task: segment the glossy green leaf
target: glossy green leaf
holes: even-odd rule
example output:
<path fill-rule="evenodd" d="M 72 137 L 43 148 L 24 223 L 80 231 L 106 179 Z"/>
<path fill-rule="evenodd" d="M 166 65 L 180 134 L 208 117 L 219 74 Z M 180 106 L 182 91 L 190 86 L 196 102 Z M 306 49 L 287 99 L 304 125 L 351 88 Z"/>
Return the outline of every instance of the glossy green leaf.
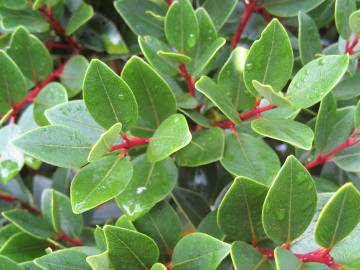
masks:
<path fill-rule="evenodd" d="M 116 227 L 107 225 L 104 228 L 109 257 L 111 262 L 117 270 L 127 270 L 131 269 L 135 270 L 140 269 L 138 270 L 148 269 L 158 260 L 159 254 L 159 250 L 156 244 L 152 239 L 145 235 L 131 230 Z"/>
<path fill-rule="evenodd" d="M 174 114 L 163 121 L 154 134 L 151 138 L 147 150 L 147 155 L 148 159 L 152 162 L 157 162 L 163 160 L 172 154 L 189 144 L 192 138 L 186 119 L 182 114 Z"/>
<path fill-rule="evenodd" d="M 167 269 L 166 266 L 160 263 L 155 263 L 151 268 L 151 270 L 165 270 Z"/>
<path fill-rule="evenodd" d="M 305 13 L 299 11 L 298 18 L 299 29 L 298 40 L 299 50 L 301 62 L 305 64 L 309 62 L 315 58 L 315 56 L 321 52 L 321 44 L 320 37 L 315 21 L 309 16 Z"/>
<path fill-rule="evenodd" d="M 229 254 L 230 250 L 230 245 L 217 239 L 202 233 L 193 233 L 181 239 L 175 247 L 172 259 L 173 269 L 176 270 L 203 270 L 201 269 L 215 270 L 224 258 Z"/>
<path fill-rule="evenodd" d="M 87 4 L 83 1 L 82 3 L 78 8 L 71 16 L 66 26 L 65 31 L 67 35 L 71 35 L 75 32 L 88 21 L 90 20 L 94 13 L 92 6 Z"/>
<path fill-rule="evenodd" d="M 323 247 L 331 249 L 335 245 L 347 236 L 356 226 L 360 221 L 360 196 L 359 192 L 351 183 L 347 183 L 338 190 L 326 204 L 321 212 L 318 220 L 316 224 L 314 233 L 316 242 Z"/>
<path fill-rule="evenodd" d="M 134 96 L 131 90 L 124 80 L 114 73 L 110 68 L 100 61 L 95 59 L 91 61 L 85 76 L 83 88 L 84 99 L 87 109 L 96 121 L 105 128 L 109 128 L 114 124 L 120 122 L 127 128 L 133 124 L 134 124 L 138 117 L 138 107 Z"/>
<path fill-rule="evenodd" d="M 240 123 L 240 119 L 236 110 L 233 106 L 229 96 L 223 95 L 222 91 L 218 85 L 211 79 L 209 77 L 203 76 L 202 76 L 200 80 L 199 79 L 195 85 L 196 89 L 203 94 L 213 102 L 233 123 L 238 124 Z"/>
<path fill-rule="evenodd" d="M 356 72 L 353 76 L 347 77 L 337 84 L 332 91 L 335 96 L 338 100 L 346 100 L 354 98 L 360 95 L 360 94 L 356 87 L 360 82 L 360 73 Z"/>
<path fill-rule="evenodd" d="M 226 170 L 235 175 L 248 177 L 258 181 L 267 185 L 269 185 L 272 181 L 280 167 L 280 162 L 278 157 L 274 151 L 265 143 L 260 139 L 244 133 L 238 134 L 230 134 L 225 137 L 225 149 L 222 160 L 220 161 Z"/>
<path fill-rule="evenodd" d="M 360 10 L 359 10 L 352 12 L 349 18 L 349 24 L 350 30 L 358 36 L 360 33 Z"/>
<path fill-rule="evenodd" d="M 122 127 L 121 123 L 116 123 L 109 129 L 103 133 L 97 141 L 92 147 L 89 154 L 88 159 L 89 162 L 92 162 L 100 158 L 108 153 L 110 148 L 115 141 L 119 136 Z"/>
<path fill-rule="evenodd" d="M 42 126 L 50 124 L 46 117 L 44 113 L 48 109 L 53 107 L 59 104 L 67 102 L 68 98 L 66 90 L 62 85 L 56 82 L 54 82 L 45 86 L 41 91 L 34 101 L 34 107 L 33 112 L 36 123 L 40 126 Z"/>
<path fill-rule="evenodd" d="M 121 210 L 133 220 L 143 215 L 147 212 L 157 203 L 165 198 L 172 190 L 176 185 L 178 174 L 176 166 L 170 158 L 156 163 L 150 163 L 147 159 L 146 155 L 141 155 L 133 160 L 133 176 L 129 184 L 126 188 L 120 195 L 115 198 Z"/>
<path fill-rule="evenodd" d="M 171 46 L 175 48 L 181 52 L 186 52 L 196 45 L 199 35 L 199 27 L 197 19 L 195 13 L 191 4 L 189 0 L 178 0 L 171 5 L 166 15 L 165 20 L 165 34 L 167 39 Z"/>
<path fill-rule="evenodd" d="M 79 55 L 70 58 L 66 63 L 63 71 L 60 78 L 62 83 L 65 87 L 70 98 L 75 96 L 81 92 L 83 84 L 84 77 L 89 64 L 88 60 L 83 56 Z"/>
<path fill-rule="evenodd" d="M 21 270 L 21 269 L 15 262 L 4 256 L 0 256 L 0 270 Z"/>
<path fill-rule="evenodd" d="M 340 80 L 346 71 L 349 63 L 349 57 L 345 55 L 332 55 L 328 56 L 324 56 L 308 63 L 295 75 L 289 86 L 286 96 L 290 102 L 294 103 L 297 107 L 306 108 L 312 106 L 324 98 L 334 87 Z"/>
<path fill-rule="evenodd" d="M 176 103 L 174 95 L 166 81 L 149 65 L 139 57 L 133 56 L 126 64 L 122 72 L 122 77 L 130 87 L 133 92 L 137 102 L 139 110 L 139 117 L 136 123 L 132 129 L 132 133 L 137 136 L 151 136 L 157 127 L 169 116 L 176 112 Z"/>
<path fill-rule="evenodd" d="M 186 63 L 191 62 L 192 58 L 184 54 L 177 52 L 167 51 L 163 51 L 159 50 L 157 53 L 160 57 L 165 58 L 170 61 L 172 61 L 175 63 Z"/>
<path fill-rule="evenodd" d="M 60 250 L 46 255 L 36 259 L 35 264 L 45 269 L 50 270 L 65 270 L 72 269 L 91 270 L 91 266 L 87 264 L 86 259 L 87 255 L 81 252 L 75 250 L 67 249 L 63 249 L 65 250 Z"/>
<path fill-rule="evenodd" d="M 237 177 L 234 181 L 230 188 L 225 195 L 219 207 L 217 217 L 218 223 L 221 229 L 227 236 L 229 238 L 233 240 L 240 240 L 249 242 L 254 241 L 256 242 L 264 237 L 264 231 L 261 222 L 261 217 L 262 207 L 268 188 L 264 185 L 245 177 Z"/>
<path fill-rule="evenodd" d="M 45 115 L 49 122 L 53 125 L 60 125 L 69 127 L 76 130 L 84 136 L 85 136 L 90 143 L 95 143 L 98 139 L 105 131 L 92 117 L 88 111 L 85 104 L 83 100 L 74 100 L 69 102 L 58 105 L 50 109 L 46 110 Z"/>
<path fill-rule="evenodd" d="M 289 37 L 285 29 L 277 19 L 273 19 L 262 32 L 260 39 L 253 43 L 249 51 L 245 66 L 244 79 L 247 89 L 256 96 L 256 92 L 251 81 L 256 80 L 264 84 L 270 84 L 276 92 L 280 91 L 285 85 L 291 76 L 294 58 L 293 57 L 293 53 Z"/>
<path fill-rule="evenodd" d="M 272 269 L 271 265 L 265 256 L 263 255 L 253 247 L 247 243 L 241 242 L 234 242 L 231 247 L 231 256 L 235 269 L 236 270 L 246 269 L 251 270 L 270 270 Z"/>
<path fill-rule="evenodd" d="M 52 58 L 49 52 L 42 42 L 38 38 L 33 35 L 29 34 L 25 28 L 19 27 L 13 34 L 11 42 L 10 47 L 7 51 L 8 55 L 15 61 L 25 76 L 32 81 L 37 82 L 44 80 L 51 72 L 53 67 L 53 63 Z"/>
<path fill-rule="evenodd" d="M 87 158 L 90 148 L 90 144 L 85 136 L 78 132 L 77 130 L 63 126 L 47 126 L 38 128 L 25 133 L 14 140 L 12 142 L 16 147 L 20 149 L 25 153 L 44 162 L 57 166 L 66 168 L 79 167 L 87 163 Z M 65 155 L 67 159 L 63 159 Z"/>
<path fill-rule="evenodd" d="M 0 7 L 2 7 L 15 10 L 21 10 L 26 8 L 27 7 L 27 3 L 26 0 L 1 0 L 0 3 Z"/>
<path fill-rule="evenodd" d="M 243 109 L 244 110 L 250 110 L 254 105 L 255 101 L 255 97 L 249 93 L 246 88 L 243 78 L 244 68 L 248 50 L 241 47 L 236 47 L 232 52 L 230 56 L 227 61 L 219 72 L 218 79 L 218 84 L 225 95 L 229 97 L 232 103 L 235 110 Z"/>
<path fill-rule="evenodd" d="M 291 106 L 290 102 L 283 96 L 282 92 L 275 92 L 271 85 L 269 85 L 263 84 L 255 80 L 252 82 L 255 89 L 258 93 L 259 95 L 263 97 L 267 100 L 272 104 L 281 107 Z"/>
<path fill-rule="evenodd" d="M 127 159 L 116 156 L 109 156 L 98 160 L 88 165 L 81 169 L 74 179 L 71 186 L 71 200 L 72 208 L 75 213 L 81 213 L 89 210 L 113 198 L 121 193 L 127 186 L 133 174 L 132 165 Z"/>
<path fill-rule="evenodd" d="M 315 213 L 317 198 L 316 188 L 313 180 L 310 174 L 294 156 L 289 156 L 280 170 L 269 190 L 264 203 L 262 217 L 264 229 L 269 238 L 278 243 L 290 243 L 304 232 L 310 223 Z"/>
<path fill-rule="evenodd" d="M 21 71 L 14 61 L 3 51 L 0 51 L 0 63 L 1 67 L 0 74 L 0 113 L 4 114 L 11 110 L 11 105 L 16 104 L 26 95 L 25 79 Z"/>
<path fill-rule="evenodd" d="M 225 139 L 224 132 L 219 128 L 211 128 L 204 130 L 200 131 L 192 135 L 193 137 L 189 145 L 181 149 L 177 152 L 175 157 L 176 161 L 179 166 L 188 167 L 195 167 L 211 163 L 220 160 L 222 157 L 224 149 Z"/>
<path fill-rule="evenodd" d="M 228 20 L 234 10 L 236 6 L 237 2 L 236 0 L 228 0 L 222 1 L 221 5 L 216 1 L 218 0 L 206 0 L 203 6 L 209 14 L 212 19 L 217 31 L 219 31 L 224 25 Z"/>
<path fill-rule="evenodd" d="M 92 270 L 104 270 L 102 269 L 110 270 L 114 270 L 114 268 L 111 264 L 108 254 L 108 250 L 104 252 L 99 254 L 88 256 L 86 259 L 87 263 L 90 265 Z"/>
<path fill-rule="evenodd" d="M 115 226 L 131 230 L 137 231 L 137 229 L 133 223 L 127 215 L 121 215 L 117 220 L 115 224 Z"/>
<path fill-rule="evenodd" d="M 345 1 L 339 0 L 335 0 L 335 21 L 336 27 L 338 31 L 342 38 L 347 39 L 351 36 L 351 31 L 349 23 L 349 18 L 352 12 L 356 11 L 356 0 L 349 0 Z"/>
<path fill-rule="evenodd" d="M 290 17 L 297 16 L 297 15 L 299 11 L 306 12 L 312 10 L 318 6 L 323 2 L 326 0 L 303 0 L 299 2 L 298 0 L 286 0 L 282 1 L 274 0 L 264 0 L 262 4 L 266 9 L 268 11 L 272 14 L 276 16 L 285 17 Z"/>
<path fill-rule="evenodd" d="M 307 150 L 311 149 L 314 136 L 312 129 L 306 125 L 296 121 L 287 119 L 258 119 L 251 122 L 251 126 L 254 131 L 264 136 L 268 137 L 288 143 L 296 147 Z"/>
<path fill-rule="evenodd" d="M 343 150 L 334 156 L 333 160 L 336 164 L 338 166 L 342 169 L 349 172 L 358 172 L 360 168 L 360 145 L 357 145 L 350 147 Z"/>

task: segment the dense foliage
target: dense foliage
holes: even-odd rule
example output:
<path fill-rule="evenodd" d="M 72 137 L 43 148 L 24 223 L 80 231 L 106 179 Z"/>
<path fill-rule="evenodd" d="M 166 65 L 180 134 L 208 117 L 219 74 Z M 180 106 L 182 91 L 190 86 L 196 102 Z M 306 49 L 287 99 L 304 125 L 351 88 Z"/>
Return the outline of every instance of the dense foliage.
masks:
<path fill-rule="evenodd" d="M 0 270 L 66 270 L 71 269 L 115 270 L 226 270 L 293 270 L 360 269 L 360 101 L 359 43 L 360 31 L 360 11 L 356 0 L 174 0 L 87 0 L 0 0 L 0 210 Z"/>

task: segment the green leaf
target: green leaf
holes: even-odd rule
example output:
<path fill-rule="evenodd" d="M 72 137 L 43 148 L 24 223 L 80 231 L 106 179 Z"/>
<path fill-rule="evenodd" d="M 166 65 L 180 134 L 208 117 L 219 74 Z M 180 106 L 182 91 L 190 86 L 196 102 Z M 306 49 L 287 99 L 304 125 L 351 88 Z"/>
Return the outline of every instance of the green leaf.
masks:
<path fill-rule="evenodd" d="M 266 9 L 267 11 L 276 16 L 283 17 L 290 17 L 297 16 L 297 15 L 299 11 L 306 12 L 312 10 L 318 6 L 326 0 L 303 0 L 299 2 L 298 0 L 286 0 L 282 1 L 274 0 L 264 0 L 262 4 Z"/>
<path fill-rule="evenodd" d="M 29 234 L 34 237 L 39 238 L 46 238 L 51 237 L 53 231 L 51 226 L 44 218 L 35 216 L 27 211 L 23 210 L 17 210 L 13 210 L 2 212 L 2 215 L 8 220 L 18 227 L 21 230 Z"/>
<path fill-rule="evenodd" d="M 232 103 L 235 110 L 249 110 L 254 107 L 255 101 L 255 97 L 247 90 L 243 79 L 243 75 L 245 66 L 245 61 L 247 56 L 248 50 L 241 47 L 236 47 L 232 52 L 230 56 L 227 61 L 219 72 L 218 79 L 218 84 L 225 95 L 229 97 Z"/>
<path fill-rule="evenodd" d="M 298 16 L 299 32 L 298 37 L 298 41 L 300 57 L 302 64 L 304 65 L 314 59 L 317 54 L 321 53 L 321 42 L 319 32 L 316 25 L 315 21 L 309 16 L 305 13 L 299 12 Z"/>
<path fill-rule="evenodd" d="M 17 103 L 22 100 L 26 93 L 25 79 L 21 71 L 16 64 L 5 52 L 1 50 L 0 53 L 0 66 L 2 67 L 0 70 L 0 114 L 4 114 L 11 110 L 12 105 Z"/>
<path fill-rule="evenodd" d="M 335 155 L 333 159 L 337 166 L 346 171 L 353 172 L 358 172 L 360 168 L 360 145 L 357 145 L 350 147 L 343 150 L 337 154 Z"/>
<path fill-rule="evenodd" d="M 224 151 L 225 138 L 223 130 L 219 128 L 210 128 L 197 132 L 192 135 L 193 137 L 189 145 L 188 145 L 177 152 L 175 158 L 179 166 L 186 167 L 195 167 L 212 163 L 221 159 Z"/>
<path fill-rule="evenodd" d="M 212 19 L 215 27 L 218 32 L 224 25 L 226 23 L 233 12 L 236 6 L 237 2 L 236 0 L 225 0 L 221 2 L 221 6 L 217 1 L 218 0 L 207 0 L 204 4 L 203 6 L 206 10 Z"/>
<path fill-rule="evenodd" d="M 114 268 L 111 264 L 108 254 L 108 250 L 104 252 L 99 254 L 88 256 L 86 259 L 87 263 L 90 265 L 92 270 L 105 270 L 103 269 L 110 270 L 114 270 Z"/>
<path fill-rule="evenodd" d="M 75 213 L 81 213 L 89 210 L 113 198 L 121 193 L 127 186 L 133 174 L 132 165 L 127 159 L 117 156 L 108 156 L 100 159 L 82 168 L 79 173 L 75 176 L 71 186 L 71 200 L 72 208 Z"/>
<path fill-rule="evenodd" d="M 159 250 L 156 244 L 152 239 L 145 235 L 131 230 L 130 230 L 107 225 L 104 228 L 109 257 L 111 262 L 117 270 L 138 270 L 149 269 L 158 260 L 159 254 Z"/>
<path fill-rule="evenodd" d="M 63 249 L 65 250 L 60 250 L 46 255 L 36 259 L 34 263 L 44 269 L 51 270 L 67 270 L 72 269 L 91 270 L 91 266 L 87 264 L 86 260 L 87 254 L 75 250 L 67 249 Z"/>
<path fill-rule="evenodd" d="M 62 83 L 65 87 L 70 98 L 75 96 L 81 92 L 83 84 L 84 77 L 89 64 L 88 60 L 83 56 L 79 55 L 78 55 L 71 57 L 66 63 L 63 71 L 60 78 Z"/>
<path fill-rule="evenodd" d="M 155 14 L 160 14 L 158 15 L 164 16 L 166 12 L 166 6 L 161 6 L 157 4 L 153 1 L 133 0 L 119 0 L 114 2 L 115 9 L 121 16 L 125 21 L 132 31 L 137 35 L 141 36 L 146 35 L 150 35 L 156 37 L 164 37 L 163 26 L 162 22 L 153 17 L 149 12 L 150 11 Z"/>
<path fill-rule="evenodd" d="M 225 234 L 223 232 L 220 228 L 217 221 L 217 210 L 216 210 L 208 213 L 201 221 L 197 228 L 197 232 L 201 232 L 207 234 L 220 240 L 224 239 L 225 238 Z"/>
<path fill-rule="evenodd" d="M 11 139 L 20 135 L 22 130 L 15 124 L 10 124 L 0 129 L 0 179 L 3 183 L 7 184 L 9 180 L 10 180 L 20 171 L 23 166 L 24 162 L 24 155 L 10 143 Z"/>
<path fill-rule="evenodd" d="M 346 71 L 349 63 L 349 57 L 346 55 L 332 55 L 328 56 L 324 56 L 308 63 L 297 73 L 291 82 L 288 89 L 286 98 L 297 106 L 303 108 L 309 107 L 315 104 L 324 98 L 334 87 L 340 80 Z"/>
<path fill-rule="evenodd" d="M 174 210 L 166 201 L 161 202 L 151 209 L 151 211 L 135 221 L 135 225 L 139 232 L 146 234 L 154 240 L 158 246 L 163 259 L 166 260 L 172 253 L 172 251 L 176 244 L 181 238 L 181 224 L 180 219 L 177 214 Z"/>
<path fill-rule="evenodd" d="M 173 269 L 176 270 L 200 270 L 204 269 L 211 270 L 215 270 L 224 258 L 229 254 L 230 250 L 230 245 L 217 239 L 202 233 L 193 233 L 181 239 L 175 247 L 172 259 Z"/>
<path fill-rule="evenodd" d="M 260 139 L 244 133 L 228 134 L 225 139 L 225 149 L 221 163 L 225 169 L 234 175 L 247 177 L 268 185 L 271 183 L 280 167 L 280 162 L 278 157 L 274 151 L 265 143 Z"/>
<path fill-rule="evenodd" d="M 147 155 L 148 159 L 152 162 L 157 162 L 162 160 L 189 144 L 192 138 L 186 119 L 182 114 L 174 114 L 163 121 L 154 134 L 150 140 L 147 150 Z"/>
<path fill-rule="evenodd" d="M 133 223 L 127 215 L 121 215 L 117 220 L 115 224 L 115 226 L 131 230 L 137 231 L 137 229 Z"/>
<path fill-rule="evenodd" d="M 189 0 L 178 0 L 171 5 L 166 15 L 165 20 L 165 34 L 167 39 L 171 46 L 175 48 L 181 52 L 185 52 L 189 51 L 193 47 L 194 47 L 199 37 L 199 27 L 197 19 L 195 13 L 191 4 Z"/>
<path fill-rule="evenodd" d="M 131 90 L 121 77 L 117 75 L 107 66 L 99 60 L 93 59 L 90 64 L 86 73 L 84 81 L 83 90 L 84 99 L 87 109 L 96 121 L 105 128 L 109 128 L 114 124 L 120 122 L 123 124 L 125 129 L 134 124 L 138 117 L 138 107 L 134 96 Z"/>
<path fill-rule="evenodd" d="M 70 35 L 77 31 L 78 29 L 91 19 L 94 13 L 92 6 L 87 4 L 83 2 L 78 8 L 71 16 L 66 26 L 65 31 L 67 35 Z"/>
<path fill-rule="evenodd" d="M 267 100 L 272 104 L 281 107 L 287 107 L 292 106 L 288 100 L 282 95 L 282 92 L 275 92 L 271 85 L 269 85 L 263 84 L 255 80 L 252 82 L 255 89 L 258 93 L 259 95 L 263 97 Z"/>
<path fill-rule="evenodd" d="M 237 177 L 234 181 L 230 188 L 225 195 L 219 207 L 217 217 L 218 223 L 221 229 L 227 236 L 229 238 L 233 240 L 240 240 L 249 242 L 253 241 L 256 242 L 260 240 L 265 236 L 263 228 L 262 229 L 261 218 L 262 207 L 268 188 L 264 185 L 245 177 Z"/>
<path fill-rule="evenodd" d="M 105 131 L 92 117 L 88 111 L 83 100 L 74 100 L 69 102 L 58 105 L 50 109 L 46 110 L 45 115 L 49 122 L 53 125 L 60 125 L 69 127 L 76 130 L 84 136 L 85 136 L 90 143 L 95 143 L 98 139 Z"/>
<path fill-rule="evenodd" d="M 356 87 L 360 82 L 360 73 L 356 72 L 355 74 L 349 77 L 344 78 L 343 80 L 336 85 L 332 91 L 335 96 L 338 100 L 345 100 L 352 99 L 360 95 L 360 91 L 357 91 Z"/>
<path fill-rule="evenodd" d="M 196 82 L 195 86 L 197 90 L 203 94 L 213 102 L 233 123 L 238 124 L 240 123 L 240 119 L 236 110 L 233 106 L 233 105 L 229 97 L 225 95 L 223 95 L 222 91 L 218 85 L 211 79 L 209 77 L 203 76 Z"/>
<path fill-rule="evenodd" d="M 21 270 L 21 268 L 13 261 L 6 257 L 2 256 L 0 256 L 0 270 Z"/>
<path fill-rule="evenodd" d="M 3 7 L 9 9 L 17 10 L 21 10 L 26 9 L 26 8 L 28 4 L 26 0 L 1 0 L 0 3 L 0 7 Z"/>
<path fill-rule="evenodd" d="M 257 119 L 251 122 L 251 128 L 256 132 L 264 136 L 272 138 L 278 140 L 286 142 L 296 147 L 306 150 L 310 150 L 312 147 L 312 143 L 314 138 L 314 134 L 311 128 L 306 125 L 293 120 L 285 119 Z"/>
<path fill-rule="evenodd" d="M 155 263 L 151 268 L 151 270 L 165 270 L 167 269 L 166 266 L 160 263 Z"/>
<path fill-rule="evenodd" d="M 176 112 L 176 104 L 175 97 L 168 84 L 153 68 L 140 58 L 134 55 L 126 64 L 122 72 L 122 77 L 130 87 L 133 92 L 137 102 L 139 110 L 139 117 L 136 123 L 132 129 L 132 133 L 137 136 L 151 136 L 157 127 L 168 117 Z"/>
<path fill-rule="evenodd" d="M 349 23 L 349 18 L 352 12 L 356 11 L 356 0 L 350 0 L 344 1 L 340 0 L 336 0 L 335 3 L 335 24 L 338 32 L 341 36 L 342 38 L 347 39 L 351 36 L 351 31 Z"/>
<path fill-rule="evenodd" d="M 57 105 L 68 101 L 68 98 L 66 90 L 62 85 L 56 82 L 54 82 L 45 86 L 37 96 L 34 101 L 34 107 L 33 112 L 36 123 L 40 126 L 44 126 L 50 124 L 46 117 L 44 113 L 48 109 L 53 107 Z"/>
<path fill-rule="evenodd" d="M 115 141 L 119 136 L 122 127 L 121 123 L 116 123 L 109 129 L 103 133 L 97 141 L 92 147 L 89 154 L 88 159 L 89 162 L 92 162 L 100 158 L 108 153 L 110 148 Z"/>
<path fill-rule="evenodd" d="M 80 167 L 86 163 L 90 148 L 90 145 L 86 137 L 74 129 L 63 126 L 47 126 L 38 128 L 25 133 L 12 141 L 13 144 L 27 154 L 44 162 L 57 166 L 67 168 Z"/>
<path fill-rule="evenodd" d="M 347 183 L 340 188 L 327 203 L 321 212 L 314 231 L 315 237 L 315 241 L 321 246 L 330 249 L 348 235 L 356 226 L 360 221 L 360 196 L 359 192 L 351 183 Z"/>
<path fill-rule="evenodd" d="M 244 79 L 247 89 L 256 96 L 256 91 L 252 84 L 253 79 L 265 84 L 270 84 L 276 92 L 280 91 L 285 85 L 289 79 L 292 73 L 294 57 L 289 37 L 285 29 L 277 19 L 273 19 L 262 32 L 260 39 L 254 42 L 251 47 L 246 61 L 244 76 Z"/>
<path fill-rule="evenodd" d="M 120 195 L 115 198 L 121 210 L 133 220 L 143 215 L 147 212 L 157 203 L 165 198 L 172 190 L 176 185 L 178 174 L 176 166 L 171 159 L 166 159 L 160 162 L 155 163 L 151 163 L 147 160 L 146 155 L 141 155 L 133 160 L 133 176 L 129 184 L 126 188 Z"/>
<path fill-rule="evenodd" d="M 52 70 L 53 66 L 53 61 L 51 56 L 49 52 L 42 42 L 38 38 L 33 35 L 29 34 L 25 28 L 19 27 L 13 34 L 10 45 L 10 47 L 7 51 L 8 55 L 13 59 L 27 78 L 35 82 L 41 81 L 48 77 Z"/>
<path fill-rule="evenodd" d="M 251 270 L 270 270 L 272 269 L 271 265 L 265 256 L 263 255 L 253 247 L 246 243 L 237 241 L 232 244 L 231 249 L 231 256 L 234 266 L 236 270 L 246 269 Z"/>
<path fill-rule="evenodd" d="M 289 156 L 280 170 L 269 190 L 264 203 L 262 217 L 264 229 L 270 239 L 277 243 L 290 243 L 304 232 L 310 223 L 315 213 L 317 200 L 317 195 L 314 182 L 310 174 L 294 156 Z"/>
<path fill-rule="evenodd" d="M 358 10 L 353 12 L 352 12 L 349 18 L 349 24 L 350 30 L 356 34 L 358 36 L 360 33 L 360 10 Z"/>
<path fill-rule="evenodd" d="M 165 51 L 159 50 L 157 53 L 160 57 L 165 58 L 170 61 L 172 61 L 175 63 L 173 64 L 180 63 L 187 63 L 192 61 L 191 57 L 186 55 L 182 53 L 170 51 Z"/>

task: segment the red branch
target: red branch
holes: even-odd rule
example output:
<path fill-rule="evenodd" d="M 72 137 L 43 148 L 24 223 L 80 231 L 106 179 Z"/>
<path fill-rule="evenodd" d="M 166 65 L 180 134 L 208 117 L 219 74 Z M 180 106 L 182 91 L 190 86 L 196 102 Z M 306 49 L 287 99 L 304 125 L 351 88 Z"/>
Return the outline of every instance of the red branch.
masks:
<path fill-rule="evenodd" d="M 257 1 L 253 0 L 245 6 L 245 9 L 243 14 L 240 20 L 235 33 L 232 39 L 230 46 L 231 48 L 235 48 L 237 45 L 246 26 L 249 20 L 254 12 L 256 8 L 256 2 Z"/>
<path fill-rule="evenodd" d="M 79 239 L 75 239 L 68 236 L 62 231 L 60 231 L 57 235 L 57 237 L 58 239 L 66 242 L 73 246 L 82 246 L 83 244 L 81 240 Z"/>
<path fill-rule="evenodd" d="M 22 208 L 28 210 L 34 214 L 37 215 L 41 215 L 41 211 L 39 209 L 24 202 L 19 201 Z M 16 202 L 19 200 L 14 196 L 9 194 L 1 193 L 0 194 L 0 200 L 5 201 L 10 203 L 12 202 Z"/>
<path fill-rule="evenodd" d="M 348 54 L 351 55 L 355 54 L 354 48 L 356 47 L 359 42 L 359 38 L 356 36 L 352 42 L 351 45 L 349 40 L 346 41 L 345 50 L 346 53 L 350 53 Z"/>
<path fill-rule="evenodd" d="M 326 163 L 331 160 L 332 156 L 348 147 L 352 146 L 358 143 L 357 138 L 357 137 L 360 133 L 360 130 L 355 130 L 345 141 L 326 154 L 320 154 L 313 160 L 308 163 L 305 167 L 308 169 L 310 169 L 316 166 Z"/>
<path fill-rule="evenodd" d="M 111 147 L 110 147 L 109 151 L 114 151 L 122 149 L 128 150 L 127 149 L 140 145 L 146 144 L 150 142 L 150 139 L 148 138 L 132 138 L 134 139 L 129 139 L 125 140 L 125 143 L 118 144 Z"/>
<path fill-rule="evenodd" d="M 188 71 L 185 64 L 181 63 L 183 64 L 179 64 L 180 75 L 183 77 L 186 82 L 188 90 L 189 95 L 195 97 L 195 82 L 192 77 L 192 76 Z"/>
<path fill-rule="evenodd" d="M 72 45 L 68 44 L 52 42 L 53 41 L 48 41 L 47 43 L 46 41 L 46 46 L 49 50 L 54 49 L 68 50 L 72 50 L 73 49 Z"/>
<path fill-rule="evenodd" d="M 173 2 L 173 0 L 165 0 L 168 6 L 172 6 L 171 5 Z"/>
<path fill-rule="evenodd" d="M 31 91 L 18 103 L 12 106 L 13 111 L 11 115 L 13 117 L 15 117 L 19 110 L 21 110 L 28 102 L 32 102 L 40 92 L 42 88 L 59 77 L 60 77 L 62 73 L 64 68 L 64 64 L 62 64 L 58 69 L 53 72 L 43 81 L 37 84 L 35 88 Z"/>
<path fill-rule="evenodd" d="M 330 254 L 328 249 L 320 248 L 318 249 L 313 251 L 305 254 L 295 254 L 295 256 L 303 262 L 315 262 L 324 264 L 332 268 L 333 269 L 338 269 L 342 268 L 342 265 L 338 264 L 335 263 L 331 255 Z"/>

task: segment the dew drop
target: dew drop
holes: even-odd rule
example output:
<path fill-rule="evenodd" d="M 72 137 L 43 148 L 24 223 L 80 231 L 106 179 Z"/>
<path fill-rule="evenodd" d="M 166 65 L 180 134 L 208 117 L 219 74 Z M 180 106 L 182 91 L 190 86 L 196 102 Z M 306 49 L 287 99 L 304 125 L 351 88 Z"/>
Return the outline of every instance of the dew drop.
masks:
<path fill-rule="evenodd" d="M 123 94 L 119 94 L 118 96 L 120 100 L 125 100 L 125 98 Z"/>
<path fill-rule="evenodd" d="M 250 71 L 251 70 L 253 69 L 253 64 L 251 63 L 247 63 L 245 66 L 246 70 Z"/>
<path fill-rule="evenodd" d="M 276 208 L 274 209 L 276 217 L 276 218 L 281 221 L 282 220 L 285 218 L 285 209 L 282 208 L 278 209 L 280 208 Z"/>

